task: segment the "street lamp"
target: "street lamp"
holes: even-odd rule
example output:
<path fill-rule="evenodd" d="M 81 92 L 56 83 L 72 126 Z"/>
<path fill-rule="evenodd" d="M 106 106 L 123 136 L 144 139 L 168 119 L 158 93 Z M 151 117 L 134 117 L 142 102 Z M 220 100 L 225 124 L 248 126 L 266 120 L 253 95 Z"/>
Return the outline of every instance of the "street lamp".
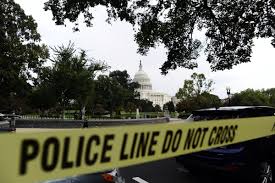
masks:
<path fill-rule="evenodd" d="M 228 96 L 228 104 L 230 107 L 230 100 L 231 88 L 230 87 L 226 87 L 226 91 Z"/>

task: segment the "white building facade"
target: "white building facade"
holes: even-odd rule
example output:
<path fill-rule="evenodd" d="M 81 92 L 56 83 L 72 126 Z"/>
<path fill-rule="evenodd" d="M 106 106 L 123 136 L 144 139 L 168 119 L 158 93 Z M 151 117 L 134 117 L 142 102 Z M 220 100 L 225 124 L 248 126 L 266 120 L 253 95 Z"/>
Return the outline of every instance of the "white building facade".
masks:
<path fill-rule="evenodd" d="M 146 99 L 152 102 L 153 102 L 153 106 L 159 105 L 162 109 L 164 104 L 170 101 L 172 101 L 172 97 L 167 94 L 160 92 L 156 92 L 152 90 L 152 85 L 150 79 L 147 74 L 148 73 L 144 72 L 142 66 L 141 62 L 140 61 L 139 69 L 137 73 L 135 75 L 133 81 L 139 83 L 140 86 L 141 87 L 137 89 L 137 93 L 138 91 L 140 95 L 140 99 Z"/>

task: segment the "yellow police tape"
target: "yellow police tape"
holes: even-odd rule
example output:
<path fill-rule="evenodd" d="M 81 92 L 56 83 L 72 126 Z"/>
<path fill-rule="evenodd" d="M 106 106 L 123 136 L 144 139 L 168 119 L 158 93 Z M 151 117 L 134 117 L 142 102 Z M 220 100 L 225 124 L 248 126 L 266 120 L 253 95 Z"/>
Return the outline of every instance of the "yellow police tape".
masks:
<path fill-rule="evenodd" d="M 0 183 L 27 183 L 40 182 L 44 180 L 49 180 L 87 173 L 91 173 L 109 169 L 123 167 L 176 156 L 195 152 L 206 149 L 268 136 L 275 134 L 275 117 L 261 117 L 255 118 L 196 122 L 156 124 L 112 127 L 57 131 L 0 134 Z"/>

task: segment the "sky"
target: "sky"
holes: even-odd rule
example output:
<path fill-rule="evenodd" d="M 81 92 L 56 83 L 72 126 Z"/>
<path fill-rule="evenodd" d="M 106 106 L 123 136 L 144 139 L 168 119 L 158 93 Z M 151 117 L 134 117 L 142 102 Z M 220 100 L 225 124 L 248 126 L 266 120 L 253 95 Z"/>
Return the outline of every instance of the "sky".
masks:
<path fill-rule="evenodd" d="M 239 92 L 248 88 L 257 89 L 263 89 L 275 87 L 275 50 L 270 43 L 270 39 L 255 39 L 251 61 L 252 62 L 239 65 L 230 70 L 212 72 L 204 54 L 198 58 L 199 68 L 192 70 L 181 68 L 170 72 L 165 76 L 161 74 L 159 69 L 166 59 L 166 51 L 164 47 L 160 46 L 150 50 L 147 56 L 142 56 L 137 53 L 138 46 L 134 40 L 134 31 L 131 25 L 126 22 L 117 21 L 110 24 L 106 23 L 107 15 L 103 7 L 99 7 L 95 9 L 93 23 L 93 27 L 87 27 L 79 21 L 80 25 L 80 32 L 73 32 L 72 27 L 74 25 L 68 22 L 66 26 L 57 26 L 52 19 L 51 12 L 42 10 L 45 0 L 15 0 L 24 10 L 27 15 L 32 15 L 38 25 L 38 32 L 41 34 L 42 42 L 51 47 L 63 45 L 67 45 L 70 41 L 74 42 L 76 48 L 80 48 L 86 50 L 89 57 L 105 61 L 111 67 L 111 71 L 116 70 L 127 70 L 133 80 L 134 75 L 138 70 L 139 61 L 141 60 L 143 65 L 143 70 L 147 73 L 151 80 L 153 86 L 153 90 L 166 93 L 173 96 L 183 84 L 185 79 L 189 79 L 193 72 L 202 73 L 209 79 L 214 81 L 214 89 L 212 93 L 217 95 L 221 98 L 226 98 L 226 87 L 231 87 L 231 93 Z M 203 37 L 201 33 L 197 33 L 197 37 Z"/>

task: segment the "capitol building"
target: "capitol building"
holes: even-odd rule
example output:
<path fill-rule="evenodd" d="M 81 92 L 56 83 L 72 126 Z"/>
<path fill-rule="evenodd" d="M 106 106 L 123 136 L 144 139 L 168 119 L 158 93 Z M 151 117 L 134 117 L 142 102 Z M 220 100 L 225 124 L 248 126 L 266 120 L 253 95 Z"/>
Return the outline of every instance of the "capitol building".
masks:
<path fill-rule="evenodd" d="M 163 107 L 163 105 L 168 102 L 173 101 L 173 102 L 175 106 L 175 97 L 172 97 L 167 94 L 161 92 L 157 92 L 152 90 L 152 84 L 146 72 L 144 72 L 142 67 L 141 60 L 140 62 L 139 69 L 137 73 L 135 75 L 133 81 L 139 83 L 140 87 L 136 90 L 140 95 L 140 99 L 146 99 L 152 102 L 153 102 L 153 106 L 159 105 L 162 109 Z"/>

